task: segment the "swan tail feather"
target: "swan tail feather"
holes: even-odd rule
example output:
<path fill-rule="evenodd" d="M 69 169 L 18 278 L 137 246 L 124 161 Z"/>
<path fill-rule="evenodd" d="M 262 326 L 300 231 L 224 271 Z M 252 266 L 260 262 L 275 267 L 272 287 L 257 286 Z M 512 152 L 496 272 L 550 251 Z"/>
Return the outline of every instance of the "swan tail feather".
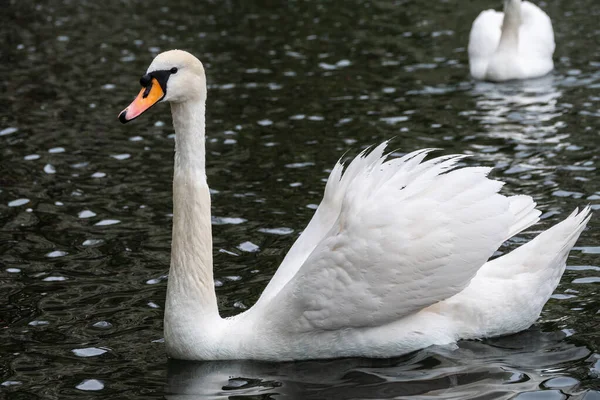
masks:
<path fill-rule="evenodd" d="M 505 240 L 507 240 L 513 236 L 528 228 L 539 221 L 540 211 L 535 208 L 536 204 L 530 196 L 524 195 L 509 196 L 510 205 L 509 203 L 509 208 L 515 217 L 515 221 L 511 227 Z"/>
<path fill-rule="evenodd" d="M 485 264 L 480 273 L 485 275 L 510 278 L 523 273 L 537 273 L 541 275 L 538 279 L 544 281 L 553 281 L 552 291 L 556 286 L 564 270 L 568 255 L 591 217 L 591 208 L 587 206 L 580 211 L 576 209 L 564 220 L 540 234 L 532 240 L 509 253 Z"/>

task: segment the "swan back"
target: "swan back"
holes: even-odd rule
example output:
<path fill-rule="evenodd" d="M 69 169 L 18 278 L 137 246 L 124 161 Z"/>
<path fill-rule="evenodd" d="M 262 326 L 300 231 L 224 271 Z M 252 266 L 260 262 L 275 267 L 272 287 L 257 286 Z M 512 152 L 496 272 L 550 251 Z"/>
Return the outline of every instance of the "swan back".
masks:
<path fill-rule="evenodd" d="M 514 16 L 516 23 L 506 23 L 507 15 L 506 11 L 510 4 L 521 0 L 509 0 L 505 5 L 505 12 L 498 12 L 494 10 L 486 10 L 480 13 L 474 22 L 471 29 L 468 48 L 470 69 L 471 74 L 475 79 L 498 81 L 533 78 L 545 75 L 553 69 L 553 63 L 552 56 L 555 48 L 554 35 L 551 21 L 547 14 L 535 5 L 527 1 L 517 4 L 518 16 Z"/>

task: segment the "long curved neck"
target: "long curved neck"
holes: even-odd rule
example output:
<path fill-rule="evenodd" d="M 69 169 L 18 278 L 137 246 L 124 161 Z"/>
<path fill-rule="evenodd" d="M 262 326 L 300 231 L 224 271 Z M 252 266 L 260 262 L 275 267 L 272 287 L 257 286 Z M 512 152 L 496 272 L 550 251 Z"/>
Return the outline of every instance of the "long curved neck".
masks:
<path fill-rule="evenodd" d="M 168 282 L 165 319 L 169 321 L 172 329 L 182 324 L 189 324 L 191 319 L 203 325 L 219 319 L 218 309 L 213 278 L 211 215 L 211 206 L 209 190 L 206 179 L 205 164 L 205 106 L 203 102 L 189 102 L 172 104 L 171 108 L 174 126 L 176 133 L 175 160 L 173 184 L 173 226 L 171 260 L 171 265 Z"/>
<path fill-rule="evenodd" d="M 504 15 L 502 27 L 502 32 L 498 49 L 518 49 L 519 34 L 519 30 L 521 23 L 521 0 L 505 0 L 504 5 Z"/>

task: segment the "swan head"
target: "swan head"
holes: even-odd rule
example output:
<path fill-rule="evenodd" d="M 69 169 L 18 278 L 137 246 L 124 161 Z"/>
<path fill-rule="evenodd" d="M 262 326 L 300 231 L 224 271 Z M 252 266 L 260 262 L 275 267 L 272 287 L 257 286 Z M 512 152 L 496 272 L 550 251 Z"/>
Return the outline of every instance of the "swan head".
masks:
<path fill-rule="evenodd" d="M 182 103 L 189 101 L 205 102 L 207 94 L 206 79 L 203 65 L 196 57 L 189 53 L 181 50 L 169 50 L 156 56 L 140 80 L 142 88 L 135 100 L 119 114 L 119 119 L 122 123 L 126 123 L 136 118 L 154 105 L 160 102 Z"/>

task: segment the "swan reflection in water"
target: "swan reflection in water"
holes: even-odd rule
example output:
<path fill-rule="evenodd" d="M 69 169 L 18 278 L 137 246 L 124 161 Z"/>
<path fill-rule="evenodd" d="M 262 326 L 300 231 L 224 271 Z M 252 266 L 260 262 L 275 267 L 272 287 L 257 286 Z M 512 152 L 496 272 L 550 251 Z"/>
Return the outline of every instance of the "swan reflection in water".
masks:
<path fill-rule="evenodd" d="M 434 347 L 416 352 L 403 357 L 391 359 L 345 359 L 280 363 L 241 361 L 188 362 L 169 360 L 167 399 L 212 399 L 253 397 L 258 398 L 327 399 L 379 399 L 417 396 L 421 398 L 452 399 L 485 396 L 479 398 L 509 399 L 522 392 L 553 388 L 550 379 L 565 375 L 556 370 L 556 365 L 589 360 L 590 352 L 587 348 L 568 343 L 563 332 L 542 332 L 536 327 L 518 334 L 484 341 L 464 341 L 453 347 Z M 573 378 L 565 378 L 572 386 L 559 388 L 566 392 L 579 382 Z"/>
<path fill-rule="evenodd" d="M 567 125 L 563 122 L 556 119 L 569 110 L 569 106 L 559 102 L 563 92 L 559 89 L 561 78 L 554 75 L 548 75 L 537 79 L 522 81 L 513 81 L 500 84 L 485 82 L 477 82 L 473 88 L 471 93 L 476 97 L 475 110 L 464 112 L 463 115 L 469 115 L 470 119 L 479 121 L 487 133 L 489 137 L 516 140 L 519 144 L 550 143 L 558 143 L 568 135 L 557 135 L 559 129 Z"/>
<path fill-rule="evenodd" d="M 572 108 L 564 101 L 562 88 L 565 84 L 565 77 L 554 75 L 548 75 L 541 78 L 525 81 L 513 81 L 500 84 L 485 82 L 477 82 L 470 92 L 475 98 L 475 108 L 462 114 L 479 125 L 476 129 L 477 133 L 466 139 L 471 141 L 470 152 L 494 164 L 495 169 L 504 175 L 503 179 L 518 178 L 515 184 L 523 188 L 532 185 L 536 186 L 542 184 L 552 188 L 557 186 L 555 181 L 557 170 L 575 168 L 580 166 L 564 165 L 567 161 L 561 153 L 579 148 L 575 142 L 580 137 L 571 137 L 562 116 Z"/>

